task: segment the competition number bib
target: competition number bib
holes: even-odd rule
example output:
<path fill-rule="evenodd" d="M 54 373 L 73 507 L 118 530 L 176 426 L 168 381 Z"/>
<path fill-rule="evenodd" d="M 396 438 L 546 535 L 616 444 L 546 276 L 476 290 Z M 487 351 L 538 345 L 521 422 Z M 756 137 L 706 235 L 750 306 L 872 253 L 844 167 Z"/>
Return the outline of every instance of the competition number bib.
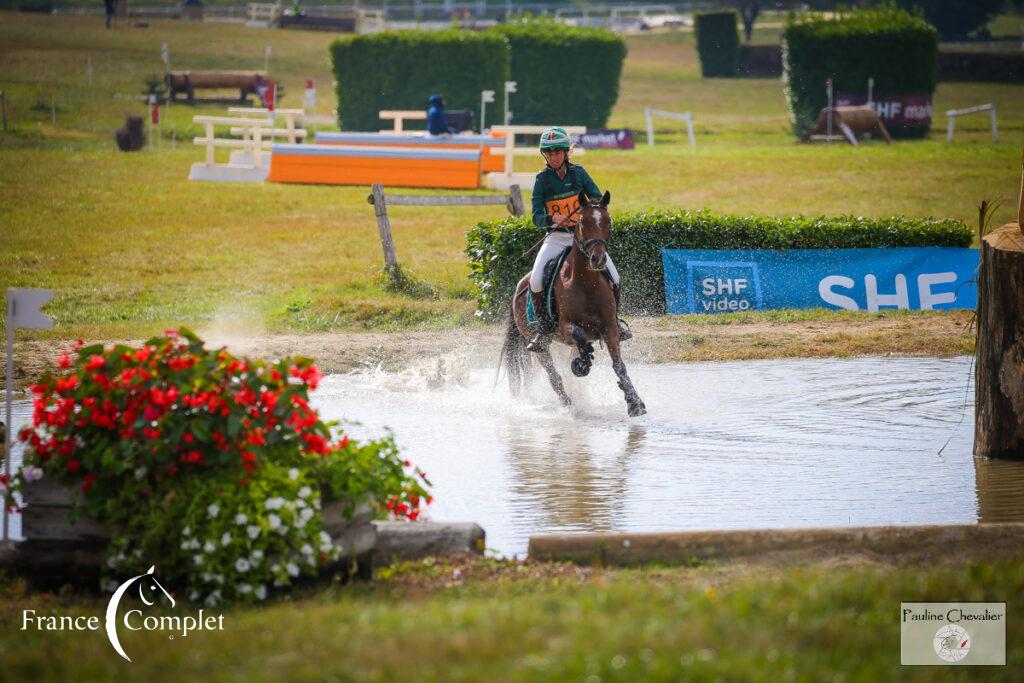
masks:
<path fill-rule="evenodd" d="M 574 215 L 580 208 L 578 194 L 574 194 L 567 197 L 546 201 L 546 207 L 547 213 L 553 217 L 555 224 L 562 217 Z"/>

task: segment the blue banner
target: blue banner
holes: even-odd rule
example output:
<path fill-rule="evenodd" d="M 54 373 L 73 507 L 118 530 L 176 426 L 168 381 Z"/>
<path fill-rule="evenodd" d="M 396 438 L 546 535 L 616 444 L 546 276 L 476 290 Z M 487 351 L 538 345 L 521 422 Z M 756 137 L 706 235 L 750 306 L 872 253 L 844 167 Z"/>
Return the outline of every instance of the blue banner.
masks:
<path fill-rule="evenodd" d="M 662 250 L 665 282 L 667 312 L 671 314 L 722 313 L 750 310 L 817 307 L 849 310 L 910 309 L 914 310 L 974 308 L 977 301 L 975 274 L 979 260 L 979 250 L 967 248 L 905 248 L 773 250 Z"/>

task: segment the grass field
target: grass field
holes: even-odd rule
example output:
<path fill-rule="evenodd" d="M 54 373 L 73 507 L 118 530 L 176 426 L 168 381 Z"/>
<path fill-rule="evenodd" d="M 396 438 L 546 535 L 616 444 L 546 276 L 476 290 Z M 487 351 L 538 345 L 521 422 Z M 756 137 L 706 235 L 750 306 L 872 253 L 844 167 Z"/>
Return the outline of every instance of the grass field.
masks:
<path fill-rule="evenodd" d="M 264 44 L 272 46 L 270 70 L 286 87 L 284 106 L 298 106 L 306 78 L 316 79 L 322 114 L 335 106 L 326 49 L 333 36 L 314 32 L 259 30 L 235 25 L 152 20 L 149 28 L 104 31 L 101 19 L 2 13 L 0 17 L 0 82 L 9 102 L 11 130 L 0 134 L 0 234 L 0 286 L 50 286 L 61 294 L 51 308 L 60 325 L 51 335 L 111 338 L 143 335 L 171 324 L 205 325 L 219 320 L 257 331 L 385 330 L 472 324 L 474 307 L 463 249 L 465 231 L 478 220 L 499 216 L 498 210 L 395 208 L 392 221 L 400 262 L 427 286 L 414 295 L 386 291 L 377 277 L 381 259 L 367 188 L 189 183 L 187 168 L 203 154 L 188 142 L 198 130 L 190 120 L 194 114 L 223 112 L 223 107 L 170 107 L 163 132 L 175 131 L 178 144 L 136 154 L 118 153 L 111 138 L 126 112 L 143 113 L 137 98 L 148 76 L 161 73 L 160 45 L 167 42 L 175 68 L 261 68 Z M 935 111 L 991 101 L 999 108 L 1002 142 L 992 145 L 983 118 L 964 121 L 953 146 L 943 141 L 941 115 L 930 139 L 893 145 L 807 146 L 791 138 L 781 84 L 775 80 L 700 78 L 691 33 L 631 36 L 620 96 L 608 125 L 642 128 L 644 106 L 695 112 L 698 148 L 682 145 L 679 129 L 659 123 L 659 146 L 626 153 L 594 152 L 581 159 L 603 187 L 612 190 L 614 211 L 685 207 L 746 214 L 834 214 L 946 216 L 972 221 L 981 197 L 1011 199 L 995 216 L 997 225 L 1010 217 L 1019 181 L 1019 150 L 1024 140 L 1024 86 L 993 84 L 941 84 L 935 98 Z M 523 171 L 539 166 L 539 161 L 520 159 Z M 87 60 L 92 62 L 93 86 L 87 79 Z"/>
<path fill-rule="evenodd" d="M 276 681 L 283 680 L 392 681 L 832 681 L 1016 681 L 1024 656 L 1021 647 L 1024 581 L 1018 557 L 897 568 L 856 563 L 802 567 L 737 566 L 622 570 L 492 561 L 429 561 L 385 571 L 372 584 L 314 590 L 262 608 L 227 611 L 222 632 L 201 632 L 169 641 L 164 633 L 119 631 L 131 665 L 112 651 L 102 631 L 81 633 L 21 631 L 23 609 L 35 609 L 38 615 L 102 615 L 107 601 L 80 595 L 40 595 L 11 580 L 0 583 L 0 659 L 10 680 L 145 680 Z M 952 601 L 1007 602 L 1006 665 L 958 668 L 900 667 L 900 601 Z M 195 613 L 196 609 L 179 604 L 176 613 Z"/>

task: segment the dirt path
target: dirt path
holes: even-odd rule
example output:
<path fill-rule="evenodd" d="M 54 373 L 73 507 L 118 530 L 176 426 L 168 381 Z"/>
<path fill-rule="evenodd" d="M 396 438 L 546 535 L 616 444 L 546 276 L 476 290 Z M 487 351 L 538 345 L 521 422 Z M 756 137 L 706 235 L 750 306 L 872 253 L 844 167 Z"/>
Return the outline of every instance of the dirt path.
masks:
<path fill-rule="evenodd" d="M 722 318 L 665 317 L 633 321 L 635 339 L 624 346 L 627 362 L 651 363 L 761 359 L 769 358 L 880 355 L 952 356 L 973 353 L 972 311 L 848 317 L 839 314 L 834 318 L 816 318 L 812 320 L 760 320 L 750 321 Z M 209 346 L 227 345 L 236 354 L 269 357 L 288 355 L 313 356 L 325 373 L 338 373 L 369 365 L 395 370 L 458 353 L 480 366 L 496 366 L 503 332 L 499 325 L 465 332 L 326 333 L 244 336 L 234 337 L 200 332 Z M 15 352 L 15 382 L 22 389 L 41 375 L 70 341 L 50 339 L 18 342 Z M 126 340 L 137 345 L 142 340 Z"/>

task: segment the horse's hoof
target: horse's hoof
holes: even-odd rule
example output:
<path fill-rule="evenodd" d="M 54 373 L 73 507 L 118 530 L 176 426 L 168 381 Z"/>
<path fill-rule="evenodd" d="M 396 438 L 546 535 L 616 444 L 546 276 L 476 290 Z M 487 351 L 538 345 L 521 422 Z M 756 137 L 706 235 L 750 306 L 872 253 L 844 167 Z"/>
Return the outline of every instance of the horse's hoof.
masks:
<path fill-rule="evenodd" d="M 637 402 L 639 403 L 632 404 L 628 406 L 628 415 L 631 417 L 635 417 L 643 415 L 647 413 L 645 405 L 642 401 Z"/>
<path fill-rule="evenodd" d="M 571 365 L 571 372 L 577 377 L 584 377 L 588 375 L 591 367 L 589 363 L 588 363 L 582 358 L 577 357 L 572 360 Z"/>

